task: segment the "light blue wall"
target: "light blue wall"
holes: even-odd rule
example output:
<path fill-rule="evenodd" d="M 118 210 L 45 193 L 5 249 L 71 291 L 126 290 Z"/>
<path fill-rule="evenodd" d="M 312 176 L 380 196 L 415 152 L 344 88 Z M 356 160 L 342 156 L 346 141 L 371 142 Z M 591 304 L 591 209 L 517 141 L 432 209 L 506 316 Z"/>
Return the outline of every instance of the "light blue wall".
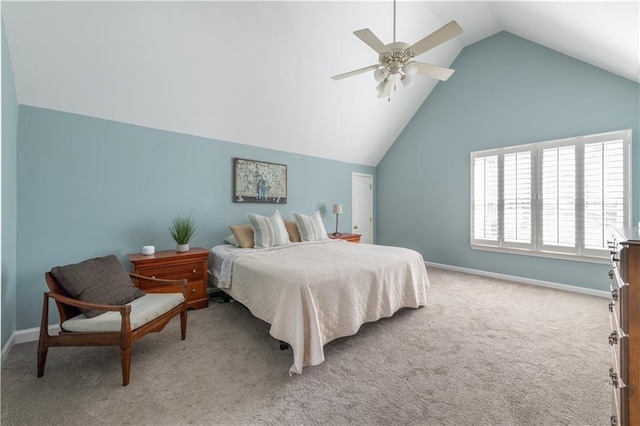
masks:
<path fill-rule="evenodd" d="M 457 71 L 448 81 L 438 85 L 412 119 L 378 166 L 377 220 L 377 241 L 382 244 L 405 245 L 419 250 L 427 261 L 603 290 L 607 290 L 606 265 L 472 250 L 470 246 L 470 152 L 474 151 L 628 128 L 632 128 L 634 224 L 640 215 L 639 119 L 640 85 L 510 34 L 503 32 L 465 48 L 451 66 Z"/>
<path fill-rule="evenodd" d="M 1 323 L 1 346 L 3 347 L 16 329 L 16 280 L 17 262 L 16 257 L 17 235 L 17 133 L 18 113 L 19 109 L 16 95 L 12 65 L 4 28 L 2 25 L 2 148 L 2 209 L 1 216 L 2 220 L 1 275 Z"/>
<path fill-rule="evenodd" d="M 292 218 L 293 210 L 309 214 L 318 209 L 324 212 L 325 225 L 330 231 L 336 222 L 331 210 L 332 203 L 343 203 L 345 210 L 340 222 L 345 230 L 351 223 L 351 172 L 375 174 L 374 168 L 168 132 L 39 108 L 20 106 L 18 157 L 18 265 L 17 330 L 38 326 L 43 292 L 45 288 L 43 274 L 54 266 L 76 262 L 87 258 L 114 253 L 128 266 L 125 254 L 139 251 L 143 245 L 154 244 L 157 250 L 173 249 L 175 245 L 168 232 L 168 226 L 173 215 L 191 213 L 199 226 L 190 246 L 214 247 L 230 234 L 228 225 L 248 223 L 245 212 L 270 215 L 277 207 L 285 218 Z M 288 168 L 288 201 L 286 205 L 232 203 L 232 161 L 234 157 L 286 164 Z"/>

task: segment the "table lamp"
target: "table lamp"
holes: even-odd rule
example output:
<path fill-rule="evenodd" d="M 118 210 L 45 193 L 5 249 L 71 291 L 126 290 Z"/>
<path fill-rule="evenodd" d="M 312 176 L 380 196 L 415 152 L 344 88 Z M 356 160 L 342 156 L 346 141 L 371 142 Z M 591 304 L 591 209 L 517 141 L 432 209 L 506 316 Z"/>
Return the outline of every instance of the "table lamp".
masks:
<path fill-rule="evenodd" d="M 339 236 L 343 234 L 338 232 L 338 221 L 339 215 L 343 213 L 343 209 L 341 204 L 334 204 L 333 207 L 333 213 L 336 214 L 336 229 L 334 233 L 331 235 L 335 236 Z"/>

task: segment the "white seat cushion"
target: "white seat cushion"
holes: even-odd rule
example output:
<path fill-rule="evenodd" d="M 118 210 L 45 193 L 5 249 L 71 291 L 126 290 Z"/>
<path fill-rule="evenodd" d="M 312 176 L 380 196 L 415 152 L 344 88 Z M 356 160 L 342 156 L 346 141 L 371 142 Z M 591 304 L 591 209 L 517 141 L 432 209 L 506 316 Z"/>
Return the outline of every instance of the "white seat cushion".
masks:
<path fill-rule="evenodd" d="M 131 307 L 130 320 L 132 331 L 144 325 L 167 312 L 173 308 L 183 303 L 184 297 L 182 293 L 148 293 L 142 297 L 134 300 L 130 303 Z M 92 318 L 88 318 L 81 314 L 66 321 L 61 325 L 64 330 L 72 332 L 109 332 L 120 331 L 122 318 L 120 312 L 109 311 Z"/>

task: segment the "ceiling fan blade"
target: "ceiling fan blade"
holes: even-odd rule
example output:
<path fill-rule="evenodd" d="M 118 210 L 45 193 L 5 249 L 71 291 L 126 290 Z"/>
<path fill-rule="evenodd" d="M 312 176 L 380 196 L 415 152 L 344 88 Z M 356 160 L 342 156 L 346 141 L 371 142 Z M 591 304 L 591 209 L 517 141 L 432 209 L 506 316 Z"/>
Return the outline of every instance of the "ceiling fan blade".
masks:
<path fill-rule="evenodd" d="M 380 54 L 391 53 L 390 49 L 369 29 L 365 27 L 365 29 L 355 31 L 354 34 L 378 53 Z"/>
<path fill-rule="evenodd" d="M 441 81 L 445 81 L 453 74 L 455 70 L 430 64 L 419 62 L 413 61 L 417 66 L 417 72 L 420 74 L 425 75 L 430 77 Z"/>
<path fill-rule="evenodd" d="M 377 68 L 381 66 L 378 64 L 374 64 L 376 65 L 372 65 L 359 69 L 348 72 L 334 76 L 330 77 L 334 80 L 338 80 L 352 76 L 363 73 L 368 71 L 377 69 Z"/>
<path fill-rule="evenodd" d="M 463 33 L 462 28 L 458 25 L 456 21 L 452 21 L 409 47 L 409 49 L 417 56 L 449 40 Z"/>

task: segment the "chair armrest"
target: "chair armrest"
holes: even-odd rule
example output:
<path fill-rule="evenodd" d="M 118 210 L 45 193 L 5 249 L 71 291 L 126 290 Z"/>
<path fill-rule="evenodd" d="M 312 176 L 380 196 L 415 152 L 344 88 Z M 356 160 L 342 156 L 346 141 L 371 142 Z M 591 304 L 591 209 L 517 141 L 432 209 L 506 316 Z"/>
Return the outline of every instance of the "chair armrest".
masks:
<path fill-rule="evenodd" d="M 140 275 L 133 273 L 129 273 L 130 277 L 133 278 L 144 281 L 151 282 L 161 285 L 171 285 L 182 284 L 184 280 L 186 285 L 186 279 L 177 279 L 173 280 L 167 279 L 162 279 Z"/>
<path fill-rule="evenodd" d="M 121 313 L 129 313 L 131 308 L 130 305 L 109 305 L 86 302 L 75 299 L 52 292 L 48 292 L 47 295 L 57 301 L 61 303 L 73 306 L 80 308 L 96 310 L 105 311 L 117 311 Z"/>
<path fill-rule="evenodd" d="M 130 277 L 142 281 L 151 282 L 155 284 L 159 284 L 158 287 L 165 285 L 180 285 L 185 301 L 184 303 L 187 303 L 188 296 L 187 295 L 187 286 L 188 280 L 186 279 L 168 280 L 170 279 L 161 279 L 144 276 L 133 273 L 129 273 Z M 158 292 L 153 289 L 148 289 L 144 292 Z"/>
<path fill-rule="evenodd" d="M 120 313 L 122 319 L 121 324 L 121 331 L 122 339 L 130 339 L 131 329 L 130 317 L 131 311 L 131 305 L 109 305 L 84 302 L 51 292 L 45 292 L 45 299 L 44 306 L 48 306 L 48 297 L 53 298 L 57 302 L 81 308 L 92 309 L 104 311 L 116 311 Z M 46 311 L 43 307 L 43 316 Z M 47 324 L 43 319 L 43 324 Z"/>

